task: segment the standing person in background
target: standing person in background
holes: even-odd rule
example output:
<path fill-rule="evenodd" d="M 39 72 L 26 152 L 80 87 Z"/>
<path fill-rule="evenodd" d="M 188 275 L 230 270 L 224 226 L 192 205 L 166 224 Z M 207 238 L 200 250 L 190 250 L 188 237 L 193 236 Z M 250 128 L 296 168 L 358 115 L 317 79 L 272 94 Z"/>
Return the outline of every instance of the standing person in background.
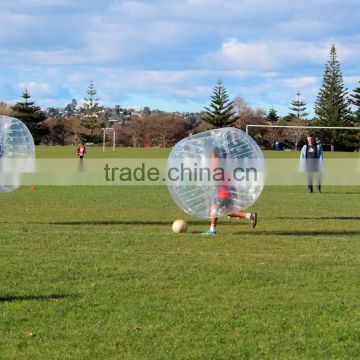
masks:
<path fill-rule="evenodd" d="M 84 172 L 84 164 L 83 159 L 86 153 L 86 148 L 83 141 L 77 148 L 77 154 L 80 159 L 79 170 L 80 172 Z"/>
<path fill-rule="evenodd" d="M 315 138 L 313 134 L 309 134 L 307 137 L 307 144 L 303 146 L 301 151 L 300 158 L 302 168 L 308 175 L 308 189 L 310 193 L 313 193 L 314 174 L 318 174 L 317 180 L 318 184 L 318 192 L 321 193 L 321 176 L 323 156 L 323 151 L 322 146 L 320 141 L 315 141 Z"/>
<path fill-rule="evenodd" d="M 77 154 L 80 159 L 83 159 L 86 153 L 86 149 L 84 143 L 85 142 L 80 142 L 82 143 L 78 146 L 77 150 Z"/>

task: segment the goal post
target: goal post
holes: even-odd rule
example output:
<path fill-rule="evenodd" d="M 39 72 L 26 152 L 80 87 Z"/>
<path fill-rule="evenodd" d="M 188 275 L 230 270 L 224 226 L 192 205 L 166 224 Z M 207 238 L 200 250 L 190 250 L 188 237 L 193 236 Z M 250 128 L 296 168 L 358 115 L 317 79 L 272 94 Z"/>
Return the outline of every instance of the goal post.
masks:
<path fill-rule="evenodd" d="M 114 128 L 103 128 L 103 152 L 105 152 L 106 140 L 106 132 L 108 131 L 112 131 L 113 135 L 112 140 L 112 151 L 115 152 L 116 140 L 116 133 Z"/>

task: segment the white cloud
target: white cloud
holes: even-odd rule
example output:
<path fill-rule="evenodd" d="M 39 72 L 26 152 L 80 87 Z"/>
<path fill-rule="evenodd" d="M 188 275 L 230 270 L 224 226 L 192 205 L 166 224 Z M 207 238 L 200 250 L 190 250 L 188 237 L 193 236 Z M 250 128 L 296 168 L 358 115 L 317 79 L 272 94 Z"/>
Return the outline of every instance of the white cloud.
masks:
<path fill-rule="evenodd" d="M 224 43 L 222 43 L 219 56 L 225 65 L 233 65 L 241 67 L 244 66 L 247 68 L 271 68 L 275 65 L 272 53 L 270 47 L 263 43 L 240 43 L 234 38 Z"/>
<path fill-rule="evenodd" d="M 39 82 L 29 81 L 31 82 L 22 82 L 18 84 L 18 88 L 22 90 L 26 88 L 29 92 L 37 95 L 41 95 L 43 96 L 52 93 L 52 89 L 49 83 Z"/>
<path fill-rule="evenodd" d="M 316 77 L 309 76 L 307 77 L 303 77 L 288 79 L 284 79 L 283 81 L 284 85 L 290 88 L 301 90 L 302 89 L 305 87 L 312 86 L 318 82 L 320 80 Z"/>
<path fill-rule="evenodd" d="M 202 61 L 209 66 L 216 64 L 228 68 L 246 70 L 251 69 L 272 71 L 286 66 L 299 65 L 323 64 L 328 60 L 331 43 L 326 43 L 318 44 L 307 42 L 290 41 L 284 42 L 265 41 L 247 42 L 240 42 L 235 38 L 223 42 L 220 47 L 217 53 L 203 56 Z M 360 56 L 360 45 L 355 45 L 349 46 L 341 44 L 337 46 L 340 61 L 352 61 L 356 59 Z"/>

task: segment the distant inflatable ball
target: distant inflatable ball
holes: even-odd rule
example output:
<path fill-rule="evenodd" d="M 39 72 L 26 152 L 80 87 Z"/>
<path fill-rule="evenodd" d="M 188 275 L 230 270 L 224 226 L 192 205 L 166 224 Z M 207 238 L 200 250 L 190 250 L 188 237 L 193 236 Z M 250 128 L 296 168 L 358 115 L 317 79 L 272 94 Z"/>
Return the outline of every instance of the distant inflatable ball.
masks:
<path fill-rule="evenodd" d="M 0 192 L 10 192 L 15 190 L 20 184 L 20 172 L 27 171 L 31 165 L 32 161 L 35 157 L 35 147 L 32 135 L 24 123 L 19 120 L 18 119 L 6 116 L 0 116 Z"/>
<path fill-rule="evenodd" d="M 187 223 L 183 220 L 177 220 L 173 222 L 172 228 L 173 232 L 178 233 L 183 233 L 187 231 Z"/>
<path fill-rule="evenodd" d="M 177 143 L 172 150 L 168 159 L 168 189 L 174 201 L 185 213 L 198 218 L 206 218 L 226 216 L 234 212 L 242 211 L 253 205 L 259 197 L 264 187 L 264 159 L 261 149 L 253 139 L 244 132 L 235 128 L 222 128 L 207 131 L 184 139 Z"/>

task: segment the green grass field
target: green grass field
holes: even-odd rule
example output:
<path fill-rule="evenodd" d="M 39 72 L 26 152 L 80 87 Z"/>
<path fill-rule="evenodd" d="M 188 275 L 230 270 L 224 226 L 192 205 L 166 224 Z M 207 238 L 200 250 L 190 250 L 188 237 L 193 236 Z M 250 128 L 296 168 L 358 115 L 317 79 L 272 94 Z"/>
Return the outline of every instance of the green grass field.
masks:
<path fill-rule="evenodd" d="M 114 153 L 111 147 L 107 147 L 103 153 L 103 147 L 87 147 L 87 158 L 116 158 L 120 157 L 125 158 L 160 158 L 167 157 L 170 152 L 170 149 L 162 148 L 129 148 L 117 147 Z M 76 147 L 70 146 L 37 146 L 36 153 L 38 158 L 72 158 L 76 156 Z M 283 151 L 263 151 L 263 152 L 267 158 L 299 158 L 300 151 L 291 151 L 287 152 Z M 358 158 L 360 153 L 353 152 L 325 152 L 325 158 Z"/>
<path fill-rule="evenodd" d="M 208 228 L 208 222 L 189 218 L 178 209 L 169 196 L 166 187 L 137 186 L 133 187 L 48 187 L 31 191 L 30 187 L 23 187 L 13 193 L 0 195 L 1 216 L 0 223 L 0 359 L 332 359 L 359 359 L 360 350 L 360 187 L 325 187 L 323 194 L 308 194 L 305 187 L 267 187 L 254 207 L 259 215 L 259 223 L 254 231 L 246 221 L 220 220 L 218 237 L 204 237 L 200 233 Z M 169 151 L 161 149 L 119 149 L 114 153 L 88 148 L 88 157 L 164 157 Z M 38 147 L 38 157 L 70 157 L 75 153 L 72 147 Z M 187 234 L 174 234 L 171 230 L 172 221 L 181 217 L 190 223 Z M 297 152 L 267 152 L 265 156 L 298 156 Z M 330 154 L 325 156 L 358 156 L 358 154 Z"/>

